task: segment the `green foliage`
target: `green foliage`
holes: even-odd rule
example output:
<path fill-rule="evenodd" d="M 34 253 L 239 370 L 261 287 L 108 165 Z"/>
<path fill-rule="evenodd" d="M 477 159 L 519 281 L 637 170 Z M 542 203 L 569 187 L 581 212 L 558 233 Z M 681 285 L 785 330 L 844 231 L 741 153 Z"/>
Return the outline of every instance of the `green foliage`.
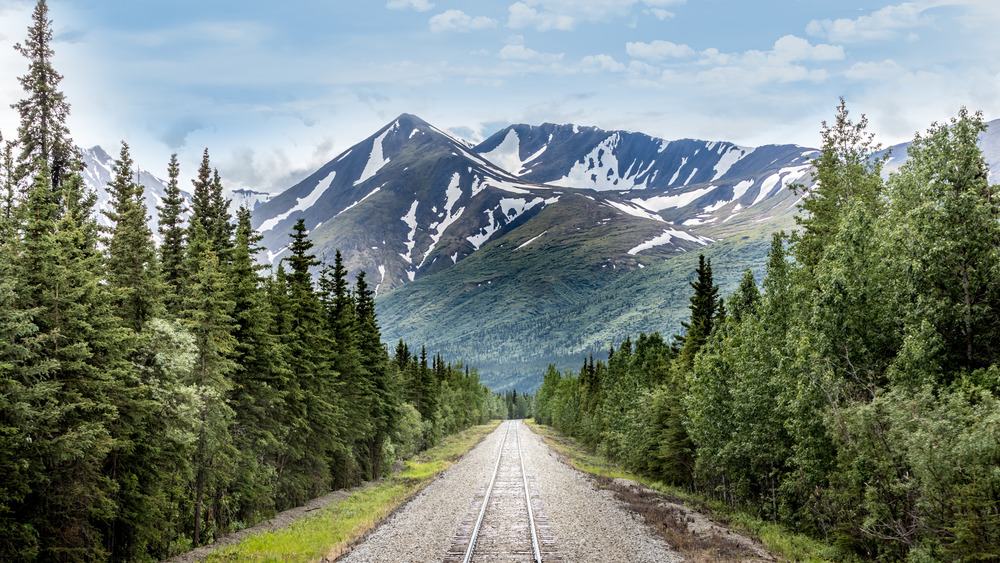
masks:
<path fill-rule="evenodd" d="M 688 330 L 676 357 L 660 353 L 661 362 L 637 362 L 642 346 L 626 340 L 605 365 L 588 361 L 578 377 L 548 370 L 535 399 L 538 417 L 645 476 L 685 485 L 770 522 L 823 539 L 837 558 L 893 561 L 990 560 L 1000 557 L 998 445 L 1000 324 L 998 200 L 976 141 L 985 128 L 980 117 L 963 110 L 948 125 L 935 125 L 912 143 L 909 161 L 883 186 L 878 148 L 865 123 L 851 124 L 842 102 L 834 127 L 823 126 L 824 149 L 815 162 L 820 185 L 803 199 L 802 231 L 793 236 L 788 250 L 783 233 L 774 235 L 761 291 L 749 271 L 726 303 L 728 318 L 711 317 L 707 260 L 699 263 Z M 603 388 L 596 400 L 585 391 L 597 373 Z M 591 429 L 597 412 L 600 432 Z"/>
<path fill-rule="evenodd" d="M 362 274 L 352 290 L 341 273 L 331 299 L 313 284 L 312 271 L 318 264 L 301 221 L 292 233 L 292 257 L 271 276 L 254 261 L 262 237 L 251 228 L 249 209 L 241 209 L 233 226 L 218 173 L 211 169 L 206 150 L 196 181 L 189 225 L 181 226 L 185 203 L 179 192 L 177 157 L 172 157 L 160 228 L 165 243 L 157 254 L 127 144 L 123 143 L 108 190 L 111 196 L 103 238 L 94 217 L 95 194 L 86 192 L 64 123 L 68 106 L 56 87 L 60 78 L 50 66 L 50 32 L 45 0 L 41 0 L 23 52 L 32 64 L 23 81 L 30 97 L 16 106 L 23 116 L 18 140 L 0 151 L 0 473 L 0 561 L 148 561 L 165 559 L 331 490 L 388 474 L 400 456 L 409 456 L 458 431 L 499 416 L 530 414 L 530 397 L 519 393 L 509 405 L 480 383 L 477 370 L 427 355 L 391 358 L 382 341 L 372 292 Z M 408 403 L 408 389 L 417 389 L 418 405 Z"/>
<path fill-rule="evenodd" d="M 180 309 L 180 298 L 184 276 L 184 230 L 182 216 L 187 210 L 179 188 L 178 180 L 180 171 L 176 153 L 171 155 L 168 167 L 168 180 L 162 206 L 157 207 L 159 214 L 159 232 L 162 237 L 162 243 L 160 247 L 160 260 L 163 280 L 168 288 L 164 300 L 168 311 L 175 315 Z"/>

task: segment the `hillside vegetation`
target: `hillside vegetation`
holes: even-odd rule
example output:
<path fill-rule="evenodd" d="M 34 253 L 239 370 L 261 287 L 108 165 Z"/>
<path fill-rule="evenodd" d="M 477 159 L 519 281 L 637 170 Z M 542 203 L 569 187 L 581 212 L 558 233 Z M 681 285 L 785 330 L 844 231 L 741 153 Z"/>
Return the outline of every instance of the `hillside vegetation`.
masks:
<path fill-rule="evenodd" d="M 685 334 L 672 342 L 656 333 L 622 341 L 605 362 L 588 359 L 577 375 L 550 367 L 536 396 L 535 418 L 570 434 L 629 469 L 671 485 L 686 487 L 829 543 L 837 560 L 971 561 L 1000 559 L 1000 268 L 1000 193 L 988 183 L 988 170 L 976 141 L 985 127 L 980 117 L 964 110 L 948 124 L 935 124 L 909 147 L 909 161 L 884 181 L 881 158 L 864 119 L 853 124 L 842 102 L 834 124 L 823 128 L 824 147 L 815 162 L 819 186 L 801 202 L 800 231 L 791 237 L 774 234 L 761 284 L 748 269 L 736 290 L 723 300 L 712 274 L 720 259 L 699 261 Z"/>

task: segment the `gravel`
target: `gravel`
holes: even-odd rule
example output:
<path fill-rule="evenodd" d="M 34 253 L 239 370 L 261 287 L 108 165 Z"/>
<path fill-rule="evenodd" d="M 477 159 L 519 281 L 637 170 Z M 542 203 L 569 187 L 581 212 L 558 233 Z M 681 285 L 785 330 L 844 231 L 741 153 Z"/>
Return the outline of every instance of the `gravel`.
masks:
<path fill-rule="evenodd" d="M 661 540 L 650 534 L 640 518 L 627 511 L 610 491 L 597 489 L 592 480 L 559 460 L 558 455 L 525 425 L 519 421 L 525 468 L 531 480 L 532 495 L 540 500 L 543 518 L 550 528 L 553 546 L 563 561 L 579 563 L 617 561 L 642 562 L 674 562 L 682 559 Z M 341 561 L 352 562 L 434 562 L 443 560 L 468 513 L 473 506 L 476 494 L 487 486 L 497 459 L 504 430 L 503 424 L 382 525 Z"/>

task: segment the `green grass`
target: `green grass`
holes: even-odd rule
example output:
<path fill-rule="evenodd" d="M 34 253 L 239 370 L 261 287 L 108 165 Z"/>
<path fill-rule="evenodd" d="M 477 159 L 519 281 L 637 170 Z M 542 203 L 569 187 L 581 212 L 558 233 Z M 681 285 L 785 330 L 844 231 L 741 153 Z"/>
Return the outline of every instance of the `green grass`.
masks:
<path fill-rule="evenodd" d="M 441 443 L 406 462 L 402 472 L 351 494 L 348 498 L 328 506 L 277 531 L 260 533 L 248 537 L 239 544 L 214 552 L 204 561 L 304 562 L 313 563 L 325 557 L 335 560 L 392 513 L 449 467 L 481 439 L 496 428 L 499 421 L 490 424 L 477 426 L 445 439 Z"/>
<path fill-rule="evenodd" d="M 791 532 L 777 524 L 763 520 L 753 515 L 734 509 L 723 503 L 625 471 L 602 456 L 592 453 L 573 439 L 563 435 L 551 427 L 536 424 L 532 419 L 527 423 L 551 446 L 563 455 L 570 465 L 580 471 L 603 477 L 632 479 L 662 493 L 673 502 L 678 502 L 697 510 L 721 524 L 726 525 L 746 535 L 760 540 L 767 549 L 783 561 L 818 563 L 837 560 L 835 548 L 812 538 Z"/>

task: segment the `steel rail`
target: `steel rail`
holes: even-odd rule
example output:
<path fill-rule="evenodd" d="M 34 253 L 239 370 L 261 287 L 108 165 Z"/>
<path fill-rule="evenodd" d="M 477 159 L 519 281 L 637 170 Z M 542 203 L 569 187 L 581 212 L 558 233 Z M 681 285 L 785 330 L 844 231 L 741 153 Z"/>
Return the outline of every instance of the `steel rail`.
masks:
<path fill-rule="evenodd" d="M 506 422 L 505 433 L 500 445 L 500 450 L 489 485 L 487 489 L 463 559 L 463 563 L 470 563 L 473 555 L 478 537 L 497 477 L 503 456 L 503 450 L 510 432 L 510 427 L 513 423 L 518 458 L 521 471 L 522 484 L 527 508 L 532 545 L 532 555 L 534 563 L 541 563 L 541 557 L 527 477 L 520 445 L 519 424 L 515 422 Z"/>
<path fill-rule="evenodd" d="M 515 423 L 515 435 L 517 442 L 518 455 L 521 468 L 521 472 L 529 518 L 529 525 L 531 533 L 534 562 L 541 563 L 541 557 L 536 530 L 527 478 L 524 466 L 523 456 L 521 452 L 519 433 L 520 423 Z"/>
<path fill-rule="evenodd" d="M 498 458 L 478 516 L 477 520 L 473 529 L 465 555 L 463 559 L 463 563 L 470 563 L 477 539 L 485 514 L 499 469 L 503 455 L 503 448 L 506 442 L 510 427 L 509 422 L 505 424 L 505 433 L 500 445 Z"/>

